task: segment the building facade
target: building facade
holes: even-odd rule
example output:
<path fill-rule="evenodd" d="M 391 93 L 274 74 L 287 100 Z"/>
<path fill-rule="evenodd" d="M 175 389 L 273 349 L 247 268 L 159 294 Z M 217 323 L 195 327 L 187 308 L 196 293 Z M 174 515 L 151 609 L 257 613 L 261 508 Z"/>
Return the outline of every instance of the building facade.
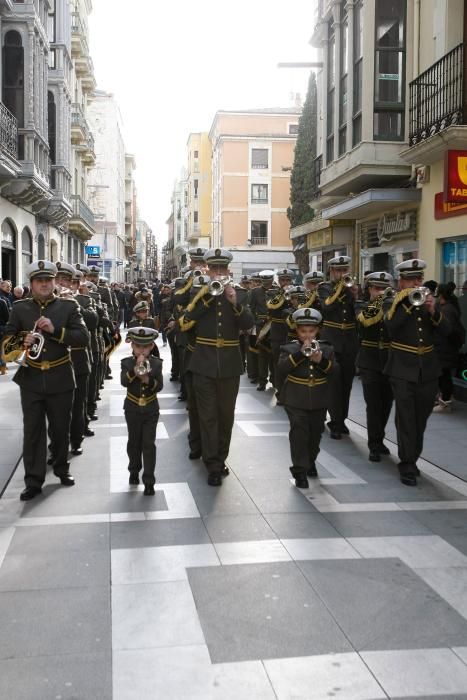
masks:
<path fill-rule="evenodd" d="M 191 133 L 188 138 L 187 145 L 187 178 L 186 187 L 187 227 L 186 240 L 188 247 L 200 247 L 209 248 L 212 225 L 212 156 L 211 143 L 207 132 Z"/>
<path fill-rule="evenodd" d="M 228 112 L 220 111 L 216 113 L 209 134 L 212 147 L 212 224 L 211 245 L 228 247 L 234 254 L 233 272 L 237 275 L 245 274 L 265 268 L 296 267 L 290 241 L 287 214 L 290 197 L 290 172 L 293 162 L 300 108 L 280 108 Z"/>
<path fill-rule="evenodd" d="M 172 241 L 173 249 L 173 262 L 175 267 L 179 272 L 187 263 L 187 253 L 189 245 L 188 240 L 188 178 L 186 169 L 182 168 L 179 178 L 175 181 L 171 199 L 171 205 L 173 220 L 173 236 Z"/>
<path fill-rule="evenodd" d="M 112 94 L 99 90 L 95 93 L 88 112 L 91 129 L 94 135 L 96 163 L 89 175 L 88 186 L 91 205 L 95 215 L 95 233 L 93 244 L 99 246 L 101 256 L 98 262 L 102 267 L 103 275 L 112 281 L 124 281 L 126 257 L 125 246 L 125 211 L 126 193 L 125 189 L 126 175 L 125 149 L 122 134 L 122 120 L 118 106 Z"/>

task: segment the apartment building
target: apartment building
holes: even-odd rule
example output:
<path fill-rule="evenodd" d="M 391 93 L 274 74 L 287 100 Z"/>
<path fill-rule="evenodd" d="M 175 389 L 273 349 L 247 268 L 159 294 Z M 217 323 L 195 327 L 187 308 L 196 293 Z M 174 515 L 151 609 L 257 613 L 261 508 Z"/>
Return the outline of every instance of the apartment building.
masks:
<path fill-rule="evenodd" d="M 92 64 L 86 44 L 87 16 L 92 9 L 89 0 L 83 0 L 70 6 L 69 0 L 33 0 L 22 2 L 3 0 L 0 4 L 0 23 L 2 46 L 2 60 L 0 122 L 0 165 L 1 275 L 18 283 L 25 282 L 25 268 L 34 257 L 48 257 L 53 260 L 84 261 L 84 242 L 92 232 L 91 225 L 85 235 L 68 225 L 77 210 L 79 217 L 83 212 L 72 198 L 81 182 L 80 177 L 73 180 L 76 147 L 72 143 L 72 107 L 75 88 L 82 102 L 86 103 L 85 92 L 94 88 Z M 81 75 L 88 88 L 81 86 L 74 46 L 76 15 L 81 19 L 79 33 L 82 49 L 86 48 L 86 66 Z M 92 158 L 88 150 L 92 137 L 88 130 L 85 157 Z M 93 224 L 91 214 L 88 223 Z"/>
<path fill-rule="evenodd" d="M 138 275 L 138 270 L 136 243 L 137 202 L 136 184 L 134 177 L 134 173 L 136 169 L 136 161 L 134 155 L 126 153 L 125 156 L 125 253 L 126 263 L 124 268 L 125 278 L 126 281 L 134 281 Z"/>
<path fill-rule="evenodd" d="M 175 267 L 179 272 L 187 263 L 188 239 L 188 177 L 186 169 L 183 167 L 178 178 L 175 182 L 171 198 L 171 207 L 173 219 L 173 237 L 172 239 L 173 263 Z"/>
<path fill-rule="evenodd" d="M 187 179 L 186 186 L 187 198 L 186 202 L 187 212 L 187 225 L 186 242 L 189 247 L 200 247 L 209 248 L 212 225 L 211 221 L 212 215 L 212 158 L 211 143 L 207 132 L 191 133 L 188 138 L 187 145 Z"/>
<path fill-rule="evenodd" d="M 246 274 L 263 268 L 296 267 L 289 236 L 289 223 L 287 217 L 290 195 L 290 172 L 293 162 L 300 108 L 279 108 L 238 111 L 217 111 L 209 133 L 212 149 L 212 224 L 211 245 L 227 247 L 234 253 L 232 268 L 236 275 Z"/>

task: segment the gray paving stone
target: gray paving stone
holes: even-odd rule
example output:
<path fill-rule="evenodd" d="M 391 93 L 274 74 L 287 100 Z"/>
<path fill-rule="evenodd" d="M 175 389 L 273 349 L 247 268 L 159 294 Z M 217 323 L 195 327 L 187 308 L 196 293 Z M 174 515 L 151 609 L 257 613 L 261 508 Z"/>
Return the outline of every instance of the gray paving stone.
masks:
<path fill-rule="evenodd" d="M 210 543 L 210 538 L 202 520 L 194 518 L 136 522 L 117 522 L 111 524 L 111 545 L 112 549 L 149 547 L 179 545 L 199 544 Z"/>
<path fill-rule="evenodd" d="M 361 485 L 326 486 L 327 491 L 341 503 L 391 502 L 418 501 L 463 500 L 458 492 L 453 489 L 438 482 L 434 482 L 422 476 L 418 481 L 417 487 L 408 487 L 401 484 L 397 476 L 393 486 L 383 489 L 377 485 L 370 484 L 359 486 Z"/>
<path fill-rule="evenodd" d="M 264 513 L 276 513 L 315 512 L 315 508 L 311 504 L 296 487 L 292 485 L 288 478 L 282 479 L 254 479 L 249 481 L 246 485 L 249 494 L 260 511 Z"/>
<path fill-rule="evenodd" d="M 250 514 L 242 514 L 240 515 L 212 515 L 206 516 L 203 520 L 210 537 L 213 542 L 234 542 L 264 540 L 269 540 L 274 538 L 274 534 L 262 515 Z"/>
<path fill-rule="evenodd" d="M 467 556 L 467 537 L 464 535 L 443 535 L 443 539 L 451 545 L 456 548 L 465 555 Z"/>
<path fill-rule="evenodd" d="M 300 568 L 357 651 L 411 649 L 456 646 L 458 640 L 467 640 L 467 622 L 408 567 L 399 560 L 394 559 L 374 560 L 359 560 L 300 562 Z"/>
<path fill-rule="evenodd" d="M 428 535 L 432 534 L 432 530 L 422 524 L 409 513 L 399 511 L 397 512 L 374 512 L 342 513 L 326 513 L 325 517 L 337 531 L 341 535 L 345 537 L 375 536 L 420 535 Z"/>
<path fill-rule="evenodd" d="M 87 551 L 80 550 L 68 551 L 59 550 L 34 554 L 30 552 L 23 554 L 7 554 L 0 569 L 0 591 L 13 591 L 98 586 L 110 585 L 110 552 L 101 550 Z"/>
<path fill-rule="evenodd" d="M 0 659 L 9 659 L 13 657 L 24 657 L 63 654 L 79 654 L 85 649 L 87 653 L 106 652 L 110 651 L 110 587 L 94 588 L 80 588 L 0 593 Z"/>
<path fill-rule="evenodd" d="M 85 497 L 80 493 L 76 487 L 68 488 L 55 483 L 47 483 L 43 488 L 42 495 L 25 504 L 23 512 L 23 518 L 34 517 L 65 516 L 72 515 L 82 515 L 100 513 L 108 513 L 110 509 L 110 498 L 109 494 L 99 493 L 87 493 Z"/>
<path fill-rule="evenodd" d="M 109 524 L 105 523 L 90 524 L 68 525 L 62 525 L 58 527 L 54 525 L 46 526 L 22 527 L 16 528 L 9 550 L 8 554 L 34 554 L 77 550 L 80 551 L 109 550 Z"/>
<path fill-rule="evenodd" d="M 111 654 L 96 652 L 92 654 L 69 654 L 0 660 L 0 698 L 19 700 L 49 700 L 57 698 L 64 700 L 112 700 Z"/>
<path fill-rule="evenodd" d="M 294 563 L 239 565 L 189 569 L 187 573 L 206 640 L 213 663 L 309 655 L 351 650 L 350 645 L 326 609 Z"/>
<path fill-rule="evenodd" d="M 234 474 L 224 479 L 222 487 L 216 488 L 208 487 L 205 478 L 202 482 L 190 483 L 190 488 L 196 504 L 202 517 L 212 514 L 258 514 L 258 509 L 252 499 L 243 486 L 236 478 Z"/>
<path fill-rule="evenodd" d="M 428 528 L 434 533 L 444 537 L 446 536 L 467 535 L 467 500 L 466 502 L 466 509 L 453 511 L 417 511 L 413 513 L 413 517 Z"/>
<path fill-rule="evenodd" d="M 274 532 L 276 537 L 280 539 L 317 538 L 338 537 L 338 533 L 335 528 L 331 525 L 323 515 L 314 512 L 308 513 L 271 513 L 264 516 Z"/>
<path fill-rule="evenodd" d="M 168 511 L 168 506 L 163 491 L 157 490 L 154 496 L 150 497 L 146 497 L 141 491 L 131 491 L 120 493 L 112 494 L 110 500 L 111 513 L 128 512 L 155 511 Z"/>

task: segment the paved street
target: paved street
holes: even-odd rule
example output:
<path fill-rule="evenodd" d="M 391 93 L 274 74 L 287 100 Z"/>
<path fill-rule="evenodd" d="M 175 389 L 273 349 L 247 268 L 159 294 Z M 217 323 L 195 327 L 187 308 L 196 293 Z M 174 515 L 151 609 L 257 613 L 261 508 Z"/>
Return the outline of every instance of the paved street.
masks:
<path fill-rule="evenodd" d="M 354 392 L 350 437 L 337 442 L 324 436 L 318 466 L 320 479 L 303 493 L 290 484 L 287 423 L 283 409 L 275 407 L 271 390 L 261 395 L 243 377 L 229 462 L 231 472 L 220 489 L 208 487 L 203 463 L 187 459 L 185 406 L 177 401 L 177 386 L 168 382 L 169 358 L 164 348 L 166 384 L 160 398 L 156 497 L 143 497 L 142 487 L 127 486 L 126 429 L 122 411 L 124 392 L 118 381 L 119 358 L 129 349 L 124 343 L 112 360 L 115 380 L 106 383 L 94 437 L 86 441 L 85 455 L 73 459 L 74 489 L 61 488 L 53 476 L 48 477 L 42 496 L 24 505 L 18 498 L 23 485 L 21 464 L 0 501 L 0 697 L 15 700 L 141 700 L 302 698 L 308 700 L 451 699 L 467 699 L 467 483 L 455 475 L 466 476 L 465 408 L 461 405 L 453 416 L 432 416 L 418 487 L 406 488 L 398 482 L 394 443 L 388 443 L 393 454 L 378 465 L 368 462 L 357 379 Z M 3 412 L 2 441 L 18 430 L 17 388 L 7 378 L 0 387 L 14 411 Z"/>

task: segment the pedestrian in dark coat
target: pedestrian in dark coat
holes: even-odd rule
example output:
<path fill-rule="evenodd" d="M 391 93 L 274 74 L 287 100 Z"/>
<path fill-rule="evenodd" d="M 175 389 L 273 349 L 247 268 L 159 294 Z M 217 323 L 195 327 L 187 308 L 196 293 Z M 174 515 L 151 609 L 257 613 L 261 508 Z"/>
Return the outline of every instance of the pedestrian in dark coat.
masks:
<path fill-rule="evenodd" d="M 462 324 L 459 304 L 454 292 L 456 287 L 454 283 L 440 284 L 437 289 L 437 305 L 443 316 L 448 322 L 451 328 L 449 335 L 435 332 L 434 339 L 435 350 L 441 365 L 441 374 L 439 378 L 439 393 L 437 405 L 432 411 L 436 413 L 450 413 L 452 409 L 453 383 L 452 375 L 458 364 L 459 352 L 465 341 L 465 330 Z"/>

